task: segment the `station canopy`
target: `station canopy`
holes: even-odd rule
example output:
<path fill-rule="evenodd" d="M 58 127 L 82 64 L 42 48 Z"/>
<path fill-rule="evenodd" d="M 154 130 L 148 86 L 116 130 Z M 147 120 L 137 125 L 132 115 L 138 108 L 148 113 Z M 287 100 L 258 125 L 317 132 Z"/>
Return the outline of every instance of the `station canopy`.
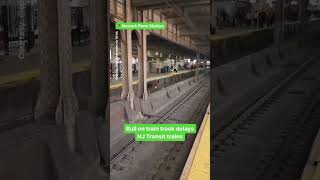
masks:
<path fill-rule="evenodd" d="M 187 36 L 194 40 L 196 44 L 196 46 L 200 48 L 206 52 L 206 54 L 209 54 L 209 46 L 210 24 L 210 0 L 151 0 L 153 1 L 147 0 L 132 0 L 132 5 L 138 9 L 136 10 L 157 10 L 161 12 L 169 22 L 177 25 L 181 32 L 180 36 Z"/>

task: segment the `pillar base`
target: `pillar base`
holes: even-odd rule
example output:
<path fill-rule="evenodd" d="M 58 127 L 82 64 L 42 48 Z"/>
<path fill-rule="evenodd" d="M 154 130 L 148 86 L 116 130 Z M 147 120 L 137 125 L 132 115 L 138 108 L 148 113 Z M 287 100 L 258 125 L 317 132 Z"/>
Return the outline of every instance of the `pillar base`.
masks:
<path fill-rule="evenodd" d="M 76 148 L 76 125 L 79 111 L 77 99 L 73 93 L 73 96 L 60 96 L 58 106 L 56 112 L 56 120 L 57 124 L 63 124 L 65 127 L 67 140 L 70 152 L 75 152 Z"/>
<path fill-rule="evenodd" d="M 147 100 L 148 98 L 148 93 L 146 92 L 142 94 L 144 95 L 142 96 L 143 100 Z"/>
<path fill-rule="evenodd" d="M 133 90 L 129 91 L 128 93 L 126 93 L 123 91 L 122 90 L 121 96 L 121 100 L 127 100 L 130 104 L 130 106 L 133 110 L 134 106 L 133 103 L 135 96 Z"/>
<path fill-rule="evenodd" d="M 40 96 L 39 94 L 36 104 L 34 108 L 34 118 L 37 119 L 38 119 L 42 117 L 46 117 L 50 116 L 55 117 L 56 107 L 57 106 L 51 107 L 49 105 L 48 98 L 47 94 L 46 96 L 43 92 L 40 92 Z"/>
<path fill-rule="evenodd" d="M 143 121 L 144 117 L 141 112 L 138 112 L 134 120 L 135 121 L 129 122 L 133 124 L 136 123 L 145 123 Z"/>

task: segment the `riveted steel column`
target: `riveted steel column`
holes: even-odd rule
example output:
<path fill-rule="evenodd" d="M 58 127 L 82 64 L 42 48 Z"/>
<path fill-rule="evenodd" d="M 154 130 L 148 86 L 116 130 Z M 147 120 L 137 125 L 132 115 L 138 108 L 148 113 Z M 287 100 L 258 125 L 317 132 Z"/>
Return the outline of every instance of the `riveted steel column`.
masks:
<path fill-rule="evenodd" d="M 92 63 L 91 70 L 91 79 L 92 95 L 90 105 L 90 110 L 94 116 L 99 117 L 105 117 L 105 111 L 107 104 L 107 100 L 109 88 L 108 89 L 109 79 L 108 67 L 109 49 L 109 45 L 108 41 L 109 31 L 107 27 L 109 23 L 109 19 L 106 19 L 107 10 L 107 2 L 104 0 L 90 0 L 90 31 L 91 59 Z"/>
<path fill-rule="evenodd" d="M 131 35 L 132 31 L 130 30 L 125 30 L 123 39 L 122 44 L 122 50 L 123 70 L 123 76 L 122 81 L 123 85 L 122 88 L 121 99 L 127 99 L 130 103 L 130 104 L 133 109 L 133 105 L 134 93 L 133 88 L 132 69 L 132 39 Z M 126 22 L 130 22 L 132 18 L 131 9 L 131 0 L 126 0 L 125 2 Z"/>
<path fill-rule="evenodd" d="M 309 2 L 309 0 L 299 0 L 299 18 L 298 16 L 300 23 L 300 30 L 303 32 L 306 27 L 307 21 L 308 20 L 307 15 L 307 9 Z"/>
<path fill-rule="evenodd" d="M 147 38 L 148 32 L 144 30 L 141 30 L 139 33 L 140 37 L 139 41 L 138 53 L 139 59 L 138 64 L 139 62 L 139 70 L 138 74 L 139 78 L 139 98 L 144 98 L 142 99 L 146 100 L 148 96 L 147 89 Z M 143 21 L 145 11 L 142 11 L 141 14 L 141 21 Z"/>
<path fill-rule="evenodd" d="M 98 150 L 100 155 L 100 163 L 105 165 L 109 163 L 109 128 L 108 124 L 110 119 L 109 114 L 109 66 L 110 48 L 109 43 L 110 35 L 110 1 L 100 0 L 89 0 L 90 30 L 90 37 L 91 59 L 92 64 L 91 69 L 91 87 L 92 91 L 89 108 L 95 122 L 96 128 Z"/>
<path fill-rule="evenodd" d="M 210 0 L 211 8 L 210 7 L 211 15 L 211 19 L 210 28 L 210 32 L 211 34 L 215 34 L 216 32 L 217 24 L 216 20 L 217 16 L 217 8 L 214 0 Z"/>
<path fill-rule="evenodd" d="M 67 140 L 69 147 L 70 151 L 75 151 L 76 144 L 75 131 L 76 121 L 78 113 L 78 104 L 72 85 L 72 73 L 71 69 L 72 57 L 71 31 L 71 25 L 70 2 L 65 0 L 57 0 L 58 20 L 58 31 L 59 57 L 60 79 L 60 94 L 58 106 L 56 113 L 57 119 L 57 124 L 64 124 L 66 131 Z"/>
<path fill-rule="evenodd" d="M 40 68 L 40 92 L 35 109 L 35 118 L 38 119 L 44 116 L 52 116 L 53 120 L 55 117 L 55 113 L 57 106 L 59 98 L 60 89 L 59 78 L 59 56 L 58 39 L 57 0 L 42 0 L 37 3 L 39 3 L 39 25 L 40 55 L 40 59 L 41 63 Z"/>
<path fill-rule="evenodd" d="M 199 81 L 199 66 L 200 56 L 199 52 L 200 54 L 200 49 L 198 48 L 197 52 L 196 67 L 196 79 L 195 77 L 196 81 Z"/>
<path fill-rule="evenodd" d="M 204 69 L 207 69 L 207 59 L 204 59 Z"/>
<path fill-rule="evenodd" d="M 275 12 L 276 18 L 274 36 L 274 41 L 276 46 L 278 46 L 283 39 L 284 33 L 284 19 L 285 21 L 284 14 L 284 0 L 277 0 L 275 4 L 275 8 L 276 14 Z"/>

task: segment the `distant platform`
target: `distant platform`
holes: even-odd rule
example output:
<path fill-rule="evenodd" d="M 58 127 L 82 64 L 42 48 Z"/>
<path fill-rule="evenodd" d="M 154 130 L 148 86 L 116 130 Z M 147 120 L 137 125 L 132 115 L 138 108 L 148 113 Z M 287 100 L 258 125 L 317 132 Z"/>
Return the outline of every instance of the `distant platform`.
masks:
<path fill-rule="evenodd" d="M 216 34 L 212 35 L 210 35 L 210 40 L 213 41 L 217 41 L 230 38 L 232 37 L 243 36 L 259 31 L 262 31 L 267 29 L 271 29 L 274 27 L 258 28 L 250 28 L 244 27 L 242 28 L 226 28 L 222 30 L 218 31 L 217 32 Z"/>
<path fill-rule="evenodd" d="M 176 72 L 163 73 L 159 74 L 155 73 L 148 73 L 147 83 L 148 82 L 158 80 L 171 77 L 175 75 L 182 74 L 194 71 L 196 70 L 181 70 L 176 73 Z M 121 79 L 117 80 L 111 80 L 110 87 L 110 89 L 117 89 L 122 87 L 122 83 Z M 133 85 L 137 85 L 138 83 L 138 77 L 133 77 Z"/>
<path fill-rule="evenodd" d="M 274 28 L 274 24 L 273 26 L 261 28 L 253 27 L 249 27 L 243 26 L 245 27 L 227 27 L 221 30 L 217 30 L 216 34 L 210 35 L 210 40 L 213 41 L 217 41 L 230 38 L 232 37 L 243 36 L 259 31 L 261 31 Z M 289 21 L 291 22 L 286 22 L 286 25 L 290 25 L 297 24 L 300 22 L 298 21 Z M 320 18 L 314 18 L 310 20 L 310 22 L 314 21 L 318 21 Z"/>
<path fill-rule="evenodd" d="M 35 69 L 27 70 L 15 73 L 3 75 L 0 75 L 0 89 L 6 88 L 10 88 L 15 87 L 21 84 L 25 84 L 31 81 L 38 79 L 40 75 L 40 69 L 38 68 L 33 68 Z M 188 73 L 186 72 L 196 71 L 194 70 L 181 70 L 177 72 L 178 73 L 173 72 L 157 74 L 155 73 L 148 73 L 148 77 L 147 82 L 152 81 L 170 77 L 179 74 Z M 78 62 L 74 62 L 72 65 L 72 72 L 75 73 L 79 72 L 86 71 L 90 68 L 90 61 L 80 61 Z M 117 89 L 122 87 L 122 83 L 121 79 L 117 80 L 111 80 L 110 87 L 110 89 Z M 139 84 L 138 83 L 138 79 L 137 77 L 133 77 L 133 85 Z"/>

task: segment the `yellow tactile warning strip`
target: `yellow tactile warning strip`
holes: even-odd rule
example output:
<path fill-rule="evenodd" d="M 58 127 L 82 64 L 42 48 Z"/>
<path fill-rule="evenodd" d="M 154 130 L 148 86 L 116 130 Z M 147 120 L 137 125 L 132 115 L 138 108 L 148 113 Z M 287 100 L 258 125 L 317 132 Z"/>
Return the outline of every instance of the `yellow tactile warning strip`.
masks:
<path fill-rule="evenodd" d="M 320 163 L 319 165 L 320 157 L 320 129 L 314 142 L 310 153 L 309 158 L 305 166 L 303 173 L 301 177 L 301 180 L 319 180 L 320 178 Z"/>
<path fill-rule="evenodd" d="M 209 104 L 207 111 L 200 128 L 192 148 L 189 155 L 188 159 L 186 163 L 183 171 L 181 175 L 180 180 L 210 180 L 210 106 Z"/>
<path fill-rule="evenodd" d="M 20 84 L 24 84 L 33 80 L 39 78 L 40 73 L 40 69 L 33 69 L 29 70 L 13 74 L 5 75 L 0 76 L 0 88 L 8 88 L 15 87 Z M 90 66 L 90 61 L 79 61 L 81 62 L 76 62 L 72 64 L 72 68 L 73 72 L 79 72 L 87 70 Z"/>

